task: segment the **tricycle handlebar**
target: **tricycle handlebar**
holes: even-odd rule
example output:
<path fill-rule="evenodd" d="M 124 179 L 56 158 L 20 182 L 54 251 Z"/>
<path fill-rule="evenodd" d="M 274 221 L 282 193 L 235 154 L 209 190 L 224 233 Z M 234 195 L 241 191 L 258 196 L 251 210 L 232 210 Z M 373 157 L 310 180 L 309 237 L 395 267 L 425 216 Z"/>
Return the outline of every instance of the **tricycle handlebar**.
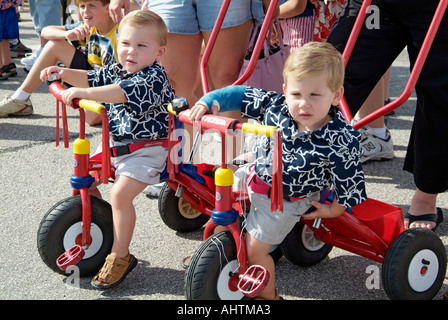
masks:
<path fill-rule="evenodd" d="M 74 107 L 74 108 L 78 107 L 92 111 L 99 114 L 102 114 L 102 110 L 104 107 L 103 105 L 93 101 L 85 99 L 74 99 L 73 103 Z M 55 96 L 58 101 L 62 101 L 62 95 L 65 90 L 65 89 L 60 82 L 53 82 L 49 87 L 50 92 Z"/>

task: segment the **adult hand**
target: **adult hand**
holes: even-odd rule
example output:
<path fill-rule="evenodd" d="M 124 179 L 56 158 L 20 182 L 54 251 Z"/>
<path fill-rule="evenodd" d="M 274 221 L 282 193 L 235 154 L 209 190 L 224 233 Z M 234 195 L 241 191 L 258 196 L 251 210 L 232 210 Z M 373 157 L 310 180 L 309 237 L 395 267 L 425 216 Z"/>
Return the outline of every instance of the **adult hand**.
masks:
<path fill-rule="evenodd" d="M 123 16 L 127 14 L 130 10 L 130 0 L 111 0 L 110 3 L 109 8 L 109 12 L 110 16 L 115 23 L 119 23 L 122 20 Z M 124 15 L 123 15 L 123 11 L 124 11 Z"/>

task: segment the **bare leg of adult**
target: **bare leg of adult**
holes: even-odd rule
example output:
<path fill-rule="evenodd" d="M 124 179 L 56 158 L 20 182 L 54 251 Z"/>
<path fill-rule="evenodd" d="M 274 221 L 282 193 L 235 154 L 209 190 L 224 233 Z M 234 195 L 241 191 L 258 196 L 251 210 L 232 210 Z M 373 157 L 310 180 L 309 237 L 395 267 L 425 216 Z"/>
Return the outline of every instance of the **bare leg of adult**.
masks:
<path fill-rule="evenodd" d="M 212 81 L 215 88 L 221 88 L 232 84 L 237 80 L 248 45 L 253 24 L 253 20 L 249 20 L 238 26 L 231 27 L 220 30 L 208 64 L 208 69 L 212 77 Z M 220 115 L 237 119 L 243 121 L 240 111 L 234 111 L 230 112 L 224 112 Z M 210 38 L 211 32 L 203 32 L 205 43 L 208 43 Z M 232 158 L 236 157 L 236 140 L 234 138 Z"/>
<path fill-rule="evenodd" d="M 412 199 L 410 208 L 409 209 L 409 213 L 413 216 L 418 216 L 426 214 L 436 214 L 436 204 L 437 194 L 432 194 L 424 192 L 417 188 Z M 405 228 L 412 228 L 419 227 L 423 228 L 432 229 L 436 226 L 436 223 L 432 221 L 415 221 L 409 225 L 409 220 L 405 218 Z"/>
<path fill-rule="evenodd" d="M 194 91 L 199 69 L 199 62 L 198 58 L 200 54 L 203 39 L 200 33 L 191 35 L 189 34 L 179 34 L 169 33 L 168 36 L 166 53 L 162 58 L 161 63 L 165 68 L 171 85 L 175 90 L 176 96 L 181 97 L 185 97 L 190 105 L 193 106 L 198 99 Z M 185 125 L 185 128 L 188 133 L 189 143 L 186 144 L 191 147 L 193 139 L 193 129 L 190 125 Z"/>

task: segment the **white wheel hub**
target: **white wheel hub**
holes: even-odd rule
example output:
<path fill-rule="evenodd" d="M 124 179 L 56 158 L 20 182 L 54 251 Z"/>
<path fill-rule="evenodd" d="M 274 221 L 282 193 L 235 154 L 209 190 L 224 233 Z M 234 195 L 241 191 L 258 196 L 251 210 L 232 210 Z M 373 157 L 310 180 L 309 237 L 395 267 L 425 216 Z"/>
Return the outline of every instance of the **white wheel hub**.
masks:
<path fill-rule="evenodd" d="M 419 292 L 423 292 L 429 289 L 434 283 L 438 275 L 439 269 L 439 263 L 438 259 L 436 255 L 432 250 L 425 249 L 418 252 L 411 261 L 409 265 L 408 274 L 408 278 L 409 284 L 414 291 Z"/>

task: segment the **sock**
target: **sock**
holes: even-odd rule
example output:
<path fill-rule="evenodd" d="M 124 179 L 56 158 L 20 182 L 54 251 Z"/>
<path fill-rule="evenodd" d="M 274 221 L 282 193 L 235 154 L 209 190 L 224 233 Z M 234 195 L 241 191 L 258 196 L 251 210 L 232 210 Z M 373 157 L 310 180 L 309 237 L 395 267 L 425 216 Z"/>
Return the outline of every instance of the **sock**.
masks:
<path fill-rule="evenodd" d="M 19 88 L 19 89 L 16 90 L 11 97 L 11 99 L 15 99 L 23 101 L 25 101 L 29 98 L 31 94 L 24 91 Z"/>
<path fill-rule="evenodd" d="M 385 139 L 386 139 L 387 135 L 386 134 L 386 128 L 384 127 L 382 128 L 371 128 L 373 131 L 374 135 L 375 135 L 380 138 Z"/>
<path fill-rule="evenodd" d="M 13 39 L 15 40 L 8 41 L 13 45 L 14 45 L 18 44 L 19 40 L 17 39 Z"/>

